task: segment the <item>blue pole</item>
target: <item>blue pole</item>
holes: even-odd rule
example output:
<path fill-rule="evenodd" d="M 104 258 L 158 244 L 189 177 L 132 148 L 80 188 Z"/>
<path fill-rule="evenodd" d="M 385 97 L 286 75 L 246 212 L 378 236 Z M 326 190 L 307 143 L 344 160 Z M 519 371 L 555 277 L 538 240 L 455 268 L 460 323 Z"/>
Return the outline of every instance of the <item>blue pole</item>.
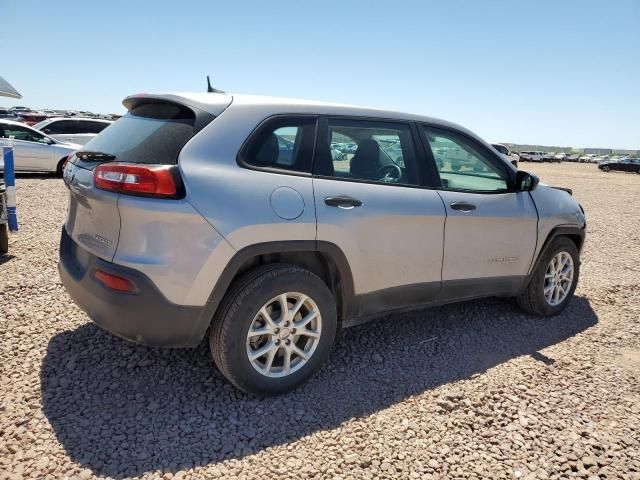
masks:
<path fill-rule="evenodd" d="M 10 231 L 18 231 L 18 222 L 16 208 L 15 172 L 13 152 L 13 147 L 3 147 L 4 165 L 4 173 L 6 189 L 6 192 L 8 224 Z"/>

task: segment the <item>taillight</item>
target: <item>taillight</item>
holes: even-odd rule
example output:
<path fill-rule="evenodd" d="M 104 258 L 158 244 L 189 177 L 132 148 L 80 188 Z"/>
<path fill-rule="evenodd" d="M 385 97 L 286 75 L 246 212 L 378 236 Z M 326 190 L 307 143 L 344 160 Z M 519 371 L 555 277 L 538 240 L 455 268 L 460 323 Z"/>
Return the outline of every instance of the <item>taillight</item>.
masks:
<path fill-rule="evenodd" d="M 179 186 L 176 180 L 177 174 L 176 167 L 168 165 L 151 165 L 106 163 L 97 166 L 94 172 L 94 182 L 96 187 L 104 190 L 127 194 L 157 197 L 177 197 L 179 193 Z"/>
<path fill-rule="evenodd" d="M 135 292 L 137 289 L 135 283 L 130 280 L 126 278 L 107 273 L 101 270 L 96 270 L 94 274 L 95 279 L 110 289 L 122 292 Z"/>

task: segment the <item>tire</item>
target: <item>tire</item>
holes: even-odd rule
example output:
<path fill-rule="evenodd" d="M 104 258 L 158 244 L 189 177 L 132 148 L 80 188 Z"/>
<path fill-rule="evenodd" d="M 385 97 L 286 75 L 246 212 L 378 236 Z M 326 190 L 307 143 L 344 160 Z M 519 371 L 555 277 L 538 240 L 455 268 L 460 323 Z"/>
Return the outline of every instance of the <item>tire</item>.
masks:
<path fill-rule="evenodd" d="M 7 225 L 8 224 L 4 223 L 0 225 L 0 254 L 6 254 L 8 251 L 8 230 Z"/>
<path fill-rule="evenodd" d="M 569 303 L 575 291 L 579 278 L 580 261 L 578 251 L 573 241 L 566 237 L 562 236 L 553 240 L 543 253 L 537 266 L 526 288 L 520 295 L 516 297 L 518 305 L 526 312 L 532 314 L 540 316 L 553 316 L 562 312 Z M 550 304 L 545 297 L 544 287 L 546 282 L 545 275 L 552 259 L 562 252 L 568 254 L 571 258 L 573 265 L 573 278 L 566 295 L 559 303 L 555 305 Z"/>
<path fill-rule="evenodd" d="M 56 167 L 55 175 L 59 178 L 62 178 L 63 176 L 63 168 L 67 159 L 67 157 L 63 157 L 58 163 Z"/>
<path fill-rule="evenodd" d="M 604 172 L 605 172 L 605 173 L 610 171 L 610 167 L 606 166 L 604 166 L 600 169 Z"/>
<path fill-rule="evenodd" d="M 293 389 L 305 381 L 316 372 L 329 355 L 336 335 L 337 325 L 336 305 L 332 294 L 326 284 L 312 272 L 293 265 L 275 264 L 257 268 L 243 275 L 233 283 L 214 317 L 209 339 L 211 353 L 215 364 L 228 381 L 244 392 L 260 396 L 284 393 Z M 259 328 L 266 328 L 268 324 L 261 313 L 263 305 L 267 311 L 274 306 L 282 305 L 277 299 L 281 294 L 302 295 L 307 296 L 314 308 L 309 308 L 305 302 L 292 322 L 299 322 L 303 313 L 308 314 L 317 307 L 319 314 L 308 325 L 315 324 L 314 330 L 320 332 L 317 340 L 304 334 L 294 335 L 295 331 L 284 327 L 285 323 L 280 318 L 280 309 L 271 309 L 273 324 L 280 327 L 279 336 L 272 333 L 253 337 L 255 342 L 265 342 L 259 345 L 249 344 L 248 337 L 249 329 L 263 323 Z M 258 366 L 267 369 L 268 353 L 256 359 L 256 364 L 249 359 L 250 350 L 255 352 L 268 344 L 281 346 L 273 347 L 275 357 L 271 357 L 274 366 L 269 376 L 258 370 Z M 294 347 L 311 352 L 305 363 L 302 356 L 290 356 L 290 374 L 284 374 L 286 350 Z M 298 304 L 293 302 L 289 305 L 287 300 L 288 309 Z M 305 326 L 296 330 L 307 330 Z"/>

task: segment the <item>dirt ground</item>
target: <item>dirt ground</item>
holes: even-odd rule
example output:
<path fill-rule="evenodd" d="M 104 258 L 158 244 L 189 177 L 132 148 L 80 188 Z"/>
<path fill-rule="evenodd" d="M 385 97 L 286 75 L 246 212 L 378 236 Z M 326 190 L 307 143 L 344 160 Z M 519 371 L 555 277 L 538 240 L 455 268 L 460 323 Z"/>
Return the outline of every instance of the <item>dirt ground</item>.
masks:
<path fill-rule="evenodd" d="M 61 180 L 45 176 L 23 176 L 18 179 L 18 207 L 22 231 L 10 237 L 10 254 L 0 258 L 0 478 L 302 478 L 640 478 L 640 174 L 602 173 L 592 164 L 521 164 L 521 168 L 540 175 L 544 183 L 571 188 L 587 213 L 588 231 L 579 284 L 571 305 L 559 317 L 543 320 L 522 314 L 510 299 L 486 299 L 390 317 L 344 331 L 330 360 L 312 380 L 291 394 L 262 400 L 246 396 L 230 386 L 215 369 L 205 345 L 191 350 L 163 350 L 133 345 L 97 329 L 72 302 L 59 282 L 56 264 L 60 230 L 66 214 L 67 194 Z"/>

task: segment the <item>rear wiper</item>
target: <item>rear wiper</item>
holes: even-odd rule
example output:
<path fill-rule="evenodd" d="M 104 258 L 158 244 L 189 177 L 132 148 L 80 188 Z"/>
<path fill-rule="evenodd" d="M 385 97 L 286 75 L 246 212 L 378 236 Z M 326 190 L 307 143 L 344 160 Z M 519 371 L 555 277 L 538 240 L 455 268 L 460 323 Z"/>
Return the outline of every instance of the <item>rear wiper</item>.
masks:
<path fill-rule="evenodd" d="M 79 151 L 75 153 L 76 157 L 82 160 L 87 160 L 108 161 L 112 161 L 116 159 L 116 156 L 112 154 L 96 151 Z"/>

